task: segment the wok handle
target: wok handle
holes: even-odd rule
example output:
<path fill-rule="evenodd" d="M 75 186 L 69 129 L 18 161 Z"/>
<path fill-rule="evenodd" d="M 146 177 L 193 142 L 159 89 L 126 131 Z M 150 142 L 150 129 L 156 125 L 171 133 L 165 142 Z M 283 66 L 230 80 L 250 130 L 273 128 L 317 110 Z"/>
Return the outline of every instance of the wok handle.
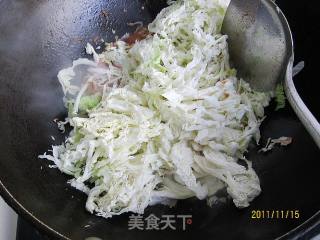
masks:
<path fill-rule="evenodd" d="M 301 98 L 296 89 L 293 80 L 293 61 L 294 63 L 293 56 L 289 62 L 286 73 L 286 77 L 284 83 L 284 87 L 287 98 L 296 114 L 312 137 L 319 148 L 320 148 L 320 125 L 316 118 L 314 116 L 310 111 Z"/>

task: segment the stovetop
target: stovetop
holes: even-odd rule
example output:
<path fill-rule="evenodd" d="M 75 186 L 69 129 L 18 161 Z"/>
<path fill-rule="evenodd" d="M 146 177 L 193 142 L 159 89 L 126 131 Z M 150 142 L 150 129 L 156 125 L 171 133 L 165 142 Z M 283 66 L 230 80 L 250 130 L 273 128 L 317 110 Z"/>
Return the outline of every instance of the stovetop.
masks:
<path fill-rule="evenodd" d="M 49 240 L 49 238 L 43 235 L 31 225 L 27 222 L 21 218 L 19 218 L 18 221 L 17 227 L 17 231 L 16 240 L 27 240 L 25 239 L 32 240 Z"/>

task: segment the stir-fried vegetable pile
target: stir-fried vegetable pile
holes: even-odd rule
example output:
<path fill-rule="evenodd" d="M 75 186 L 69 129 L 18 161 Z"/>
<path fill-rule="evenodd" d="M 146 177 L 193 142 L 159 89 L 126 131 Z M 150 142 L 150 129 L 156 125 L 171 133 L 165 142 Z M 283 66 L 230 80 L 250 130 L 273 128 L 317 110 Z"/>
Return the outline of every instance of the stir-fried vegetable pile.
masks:
<path fill-rule="evenodd" d="M 97 55 L 89 44 L 86 50 L 94 55 L 94 61 L 83 59 L 76 60 L 72 67 L 61 71 L 58 76 L 64 90 L 66 104 L 69 110 L 69 122 L 74 129 L 64 144 L 52 147 L 52 155 L 44 154 L 41 158 L 52 160 L 61 171 L 74 177 L 69 183 L 88 195 L 86 209 L 104 217 L 110 217 L 127 212 L 142 213 L 147 206 L 158 203 L 171 204 L 178 199 L 185 199 L 195 196 L 200 199 L 208 199 L 225 186 L 236 207 L 246 207 L 260 192 L 259 180 L 249 161 L 245 160 L 247 165 L 239 164 L 239 159 L 243 159 L 249 143 L 253 138 L 259 142 L 259 127 L 264 116 L 264 109 L 269 103 L 271 95 L 253 91 L 247 83 L 237 78 L 235 69 L 230 68 L 227 41 L 227 36 L 220 34 L 222 22 L 230 0 L 181 0 L 173 2 L 161 12 L 148 28 L 149 34 L 145 39 L 131 45 L 122 40 L 107 45 L 104 53 Z"/>

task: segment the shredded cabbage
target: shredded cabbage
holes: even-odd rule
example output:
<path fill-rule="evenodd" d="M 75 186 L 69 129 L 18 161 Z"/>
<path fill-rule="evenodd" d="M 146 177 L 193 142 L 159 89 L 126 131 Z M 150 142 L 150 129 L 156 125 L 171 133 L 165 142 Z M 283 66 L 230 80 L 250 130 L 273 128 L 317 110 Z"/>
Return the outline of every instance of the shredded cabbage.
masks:
<path fill-rule="evenodd" d="M 286 98 L 283 85 L 282 84 L 278 84 L 276 87 L 275 92 L 275 96 L 276 106 L 275 110 L 277 111 L 281 109 L 285 108 L 286 104 Z"/>
<path fill-rule="evenodd" d="M 227 36 L 220 34 L 222 22 L 230 0 L 181 0 L 173 2 L 159 14 L 149 26 L 150 35 L 145 39 L 130 46 L 122 40 L 106 45 L 106 50 L 99 56 L 89 44 L 86 51 L 94 55 L 94 61 L 83 59 L 76 60 L 72 67 L 61 71 L 58 76 L 64 90 L 66 105 L 69 109 L 69 122 L 73 129 L 63 146 L 53 146 L 51 155 L 45 154 L 39 157 L 50 160 L 63 172 L 73 177 L 70 184 L 88 195 L 86 206 L 88 211 L 107 218 L 127 212 L 143 213 L 147 206 L 159 203 L 174 204 L 175 200 L 195 197 L 208 200 L 219 190 L 225 188 L 238 208 L 246 207 L 261 191 L 258 177 L 252 167 L 252 163 L 246 160 L 247 166 L 239 165 L 239 159 L 243 159 L 249 143 L 254 138 L 258 143 L 260 136 L 259 127 L 264 117 L 264 109 L 269 103 L 272 94 L 255 92 L 245 81 L 236 78 L 236 71 L 229 66 Z"/>

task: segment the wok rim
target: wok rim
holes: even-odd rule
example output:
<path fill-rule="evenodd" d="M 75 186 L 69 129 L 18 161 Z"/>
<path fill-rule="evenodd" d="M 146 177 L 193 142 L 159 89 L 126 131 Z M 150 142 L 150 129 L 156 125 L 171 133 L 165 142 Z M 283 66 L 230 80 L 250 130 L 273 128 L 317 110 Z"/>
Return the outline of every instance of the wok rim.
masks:
<path fill-rule="evenodd" d="M 66 240 L 71 240 L 71 239 L 60 233 L 46 224 L 40 220 L 21 204 L 8 190 L 5 186 L 0 179 L 0 194 L 3 198 L 6 203 L 17 213 L 19 217 L 23 217 L 23 218 L 31 223 L 37 228 L 46 234 L 55 238 Z"/>

